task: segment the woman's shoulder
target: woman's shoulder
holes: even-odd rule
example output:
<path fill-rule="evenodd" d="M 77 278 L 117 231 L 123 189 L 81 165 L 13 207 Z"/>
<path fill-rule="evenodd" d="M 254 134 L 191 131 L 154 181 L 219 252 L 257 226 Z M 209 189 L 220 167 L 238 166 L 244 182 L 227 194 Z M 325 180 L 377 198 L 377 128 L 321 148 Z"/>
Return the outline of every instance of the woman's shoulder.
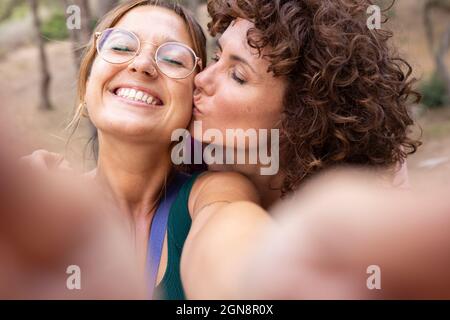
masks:
<path fill-rule="evenodd" d="M 190 229 L 193 218 L 194 208 L 207 205 L 211 203 L 220 201 L 220 199 L 224 199 L 228 200 L 235 197 L 229 195 L 236 193 L 236 198 L 241 194 L 253 194 L 256 202 L 256 190 L 248 179 L 236 172 L 220 172 L 199 171 L 189 174 L 178 172 L 173 182 L 179 188 L 177 192 L 175 200 L 171 206 L 168 225 L 169 232 L 174 236 L 177 246 L 181 247 Z"/>
<path fill-rule="evenodd" d="M 259 196 L 257 190 L 252 182 L 245 176 L 237 172 L 216 172 L 209 171 L 200 173 L 192 186 L 189 197 L 188 203 L 188 207 L 191 217 L 197 209 L 212 203 L 222 201 L 225 199 L 229 202 L 230 199 L 240 199 L 244 194 L 246 199 L 250 199 L 256 203 L 260 202 Z"/>
<path fill-rule="evenodd" d="M 209 186 L 214 185 L 231 187 L 241 185 L 254 187 L 253 183 L 251 182 L 249 178 L 238 172 L 230 171 L 205 171 L 198 174 L 197 178 L 193 186 L 194 191 L 207 185 Z"/>

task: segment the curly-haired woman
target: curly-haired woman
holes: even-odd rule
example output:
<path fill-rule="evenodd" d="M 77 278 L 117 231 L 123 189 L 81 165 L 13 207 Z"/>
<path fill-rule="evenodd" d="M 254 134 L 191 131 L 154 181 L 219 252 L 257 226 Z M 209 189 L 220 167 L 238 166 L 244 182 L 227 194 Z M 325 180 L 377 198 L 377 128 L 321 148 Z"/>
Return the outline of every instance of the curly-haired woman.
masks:
<path fill-rule="evenodd" d="M 407 111 L 407 103 L 419 96 L 412 90 L 411 67 L 390 48 L 388 40 L 393 34 L 384 30 L 368 30 L 366 10 L 372 1 L 318 0 L 291 1 L 287 0 L 219 0 L 207 2 L 212 21 L 208 24 L 212 35 L 220 35 L 212 64 L 196 77 L 194 120 L 201 120 L 204 128 L 217 128 L 224 131 L 229 128 L 279 128 L 281 133 L 280 151 L 281 169 L 277 176 L 260 176 L 258 168 L 247 166 L 234 166 L 230 169 L 244 173 L 253 181 L 268 204 L 296 188 L 307 178 L 319 170 L 341 164 L 364 165 L 380 168 L 394 168 L 419 146 L 419 142 L 408 137 L 409 127 L 414 123 Z"/>

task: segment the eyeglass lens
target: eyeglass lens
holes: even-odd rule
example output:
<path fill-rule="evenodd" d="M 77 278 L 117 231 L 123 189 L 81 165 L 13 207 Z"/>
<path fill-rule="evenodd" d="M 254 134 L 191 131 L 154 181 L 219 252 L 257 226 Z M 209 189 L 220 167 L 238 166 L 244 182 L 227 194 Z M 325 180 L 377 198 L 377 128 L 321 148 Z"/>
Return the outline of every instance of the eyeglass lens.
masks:
<path fill-rule="evenodd" d="M 98 40 L 98 44 L 97 48 L 101 57 L 108 62 L 115 64 L 119 64 L 129 62 L 138 54 L 139 48 L 139 39 L 133 34 L 124 30 L 116 29 L 108 29 L 103 32 Z M 161 72 L 172 78 L 182 78 L 188 76 L 194 69 L 196 65 L 196 59 L 192 51 L 183 45 L 169 42 L 159 47 L 156 54 L 156 63 Z"/>

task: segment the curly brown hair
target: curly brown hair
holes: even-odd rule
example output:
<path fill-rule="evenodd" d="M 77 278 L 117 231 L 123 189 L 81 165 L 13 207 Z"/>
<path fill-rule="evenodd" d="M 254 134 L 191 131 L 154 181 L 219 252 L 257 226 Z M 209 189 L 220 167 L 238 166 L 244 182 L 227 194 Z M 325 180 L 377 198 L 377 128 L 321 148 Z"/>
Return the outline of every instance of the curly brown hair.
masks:
<path fill-rule="evenodd" d="M 256 26 L 248 31 L 247 38 L 249 46 L 258 50 L 261 57 L 271 62 L 268 71 L 277 76 L 286 77 L 289 83 L 284 99 L 280 146 L 281 166 L 286 175 L 281 190 L 283 195 L 297 188 L 304 179 L 321 169 L 341 164 L 366 165 L 378 168 L 392 168 L 398 163 L 402 163 L 408 154 L 414 154 L 421 142 L 408 137 L 413 120 L 408 113 L 407 103 L 420 101 L 420 95 L 412 89 L 411 66 L 387 44 L 393 33 L 386 30 L 369 30 L 366 23 L 368 16 L 366 12 L 372 1 L 368 0 L 208 0 L 208 9 L 213 20 L 207 25 L 212 36 L 222 33 L 236 17 L 250 20 Z"/>

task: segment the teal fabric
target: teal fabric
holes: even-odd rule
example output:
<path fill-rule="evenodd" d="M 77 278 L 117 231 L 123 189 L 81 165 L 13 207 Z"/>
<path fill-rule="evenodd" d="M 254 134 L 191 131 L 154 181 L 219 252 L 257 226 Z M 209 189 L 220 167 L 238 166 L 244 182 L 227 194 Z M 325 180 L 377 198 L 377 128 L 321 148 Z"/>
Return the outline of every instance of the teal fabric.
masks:
<path fill-rule="evenodd" d="M 189 232 L 192 223 L 188 207 L 189 196 L 193 185 L 195 181 L 202 172 L 197 172 L 192 175 L 184 184 L 181 188 L 171 208 L 169 213 L 167 229 L 168 249 L 168 260 L 166 270 L 163 278 L 156 288 L 155 293 L 155 299 L 166 300 L 185 300 L 185 294 L 182 286 L 180 272 L 180 263 L 181 255 L 185 241 Z"/>

